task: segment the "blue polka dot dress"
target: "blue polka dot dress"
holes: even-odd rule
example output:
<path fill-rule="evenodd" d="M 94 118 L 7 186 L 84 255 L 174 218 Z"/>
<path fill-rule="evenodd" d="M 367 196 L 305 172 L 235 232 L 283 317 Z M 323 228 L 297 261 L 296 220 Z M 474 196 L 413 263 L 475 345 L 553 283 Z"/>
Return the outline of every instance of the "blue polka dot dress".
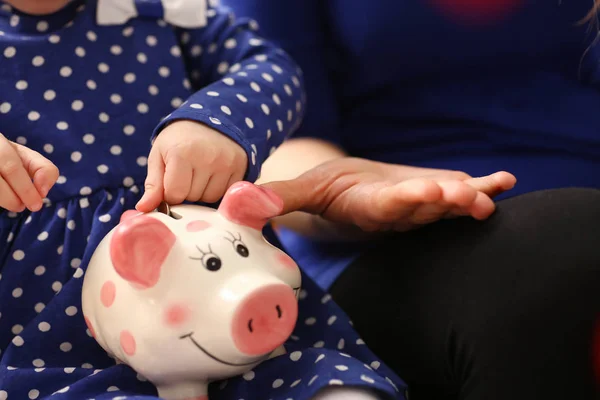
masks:
<path fill-rule="evenodd" d="M 301 123 L 305 103 L 302 92 L 302 74 L 288 56 L 257 35 L 256 22 L 236 18 L 227 10 L 212 4 L 205 9 L 202 27 L 183 28 L 165 20 L 160 0 L 138 0 L 135 14 L 111 23 L 98 22 L 99 1 L 73 1 L 56 14 L 39 17 L 24 14 L 4 4 L 0 9 L 0 130 L 7 138 L 41 153 L 56 164 L 61 174 L 40 212 L 11 213 L 0 208 L 0 400 L 47 399 L 157 399 L 155 387 L 127 366 L 115 364 L 87 332 L 80 304 L 82 277 L 96 245 L 115 226 L 123 212 L 134 207 L 141 196 L 151 141 L 167 123 L 177 119 L 192 119 L 222 132 L 244 148 L 249 157 L 246 180 L 255 181 L 263 161 Z M 244 375 L 210 385 L 210 399 L 309 399 L 323 386 L 348 385 L 377 389 L 391 398 L 404 399 L 405 384 L 373 355 L 352 328 L 348 319 L 327 295 L 305 276 L 297 328 L 286 345 L 287 354 L 270 360 Z"/>

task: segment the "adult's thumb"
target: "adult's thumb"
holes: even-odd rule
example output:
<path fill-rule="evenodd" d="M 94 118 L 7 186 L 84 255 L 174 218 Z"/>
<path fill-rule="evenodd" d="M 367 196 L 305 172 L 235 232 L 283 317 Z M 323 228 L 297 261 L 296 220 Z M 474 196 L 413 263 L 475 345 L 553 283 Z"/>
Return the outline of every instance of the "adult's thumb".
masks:
<path fill-rule="evenodd" d="M 297 211 L 304 211 L 314 213 L 318 207 L 319 199 L 315 190 L 316 185 L 313 184 L 310 171 L 296 178 L 287 180 L 269 182 L 259 185 L 272 191 L 283 200 L 283 206 L 282 215 Z"/>

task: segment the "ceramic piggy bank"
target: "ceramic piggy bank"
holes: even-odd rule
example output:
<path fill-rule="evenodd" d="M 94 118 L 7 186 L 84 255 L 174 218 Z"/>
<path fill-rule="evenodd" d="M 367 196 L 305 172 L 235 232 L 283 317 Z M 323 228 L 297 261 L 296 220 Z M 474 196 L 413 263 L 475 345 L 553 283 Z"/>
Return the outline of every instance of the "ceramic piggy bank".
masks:
<path fill-rule="evenodd" d="M 301 282 L 300 270 L 291 258 L 265 240 L 260 230 L 268 220 L 280 212 L 283 203 L 276 195 L 247 182 L 231 186 L 217 210 L 195 205 L 174 206 L 167 212 L 157 211 L 145 214 L 129 211 L 124 214 L 120 223 L 102 240 L 91 260 L 84 279 L 82 298 L 82 310 L 90 332 L 98 343 L 118 362 L 127 364 L 154 384 L 162 398 L 170 400 L 207 399 L 208 382 L 244 373 L 271 356 L 285 352 L 282 345 L 292 333 L 298 314 L 297 297 Z"/>

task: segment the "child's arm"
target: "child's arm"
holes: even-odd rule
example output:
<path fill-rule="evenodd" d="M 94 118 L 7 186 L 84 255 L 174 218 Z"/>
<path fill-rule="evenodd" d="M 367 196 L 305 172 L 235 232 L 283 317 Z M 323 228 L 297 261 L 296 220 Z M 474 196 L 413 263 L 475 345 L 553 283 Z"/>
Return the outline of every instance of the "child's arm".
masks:
<path fill-rule="evenodd" d="M 258 35 L 255 30 L 255 23 L 248 19 L 236 19 L 226 8 L 209 6 L 207 26 L 199 29 L 175 29 L 179 39 L 182 60 L 186 67 L 191 87 L 195 91 L 184 104 L 164 119 L 153 134 L 154 146 L 149 158 L 149 172 L 146 189 L 148 193 L 138 206 L 141 211 L 149 211 L 161 201 L 163 192 L 166 200 L 173 203 L 188 200 L 216 201 L 222 196 L 229 185 L 240 179 L 254 181 L 258 178 L 263 161 L 301 124 L 305 109 L 302 72 L 287 54 Z"/>

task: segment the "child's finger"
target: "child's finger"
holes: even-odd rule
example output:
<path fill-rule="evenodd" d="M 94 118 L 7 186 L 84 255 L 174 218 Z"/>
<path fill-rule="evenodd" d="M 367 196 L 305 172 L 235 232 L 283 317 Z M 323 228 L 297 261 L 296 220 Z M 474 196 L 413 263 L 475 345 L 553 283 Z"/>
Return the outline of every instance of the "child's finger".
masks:
<path fill-rule="evenodd" d="M 21 201 L 25 204 L 26 207 L 32 211 L 37 211 L 43 206 L 42 198 L 35 187 L 23 164 L 22 160 L 14 149 L 3 136 L 0 139 L 4 141 L 6 145 L 0 147 L 0 175 L 8 184 Z"/>
<path fill-rule="evenodd" d="M 21 212 L 25 209 L 25 205 L 23 203 L 8 184 L 5 180 L 0 177 L 0 207 L 15 212 Z"/>
<path fill-rule="evenodd" d="M 229 180 L 230 174 L 220 173 L 218 174 L 212 175 L 207 184 L 202 196 L 202 200 L 208 203 L 214 203 L 221 199 L 222 196 L 224 195 L 227 188 L 226 186 Z"/>
<path fill-rule="evenodd" d="M 192 173 L 191 187 L 186 200 L 194 202 L 199 201 L 202 197 L 210 177 L 207 173 L 199 169 L 194 169 Z"/>
<path fill-rule="evenodd" d="M 515 176 L 507 172 L 501 171 L 487 176 L 468 179 L 463 181 L 473 187 L 474 189 L 484 193 L 492 198 L 500 194 L 513 188 L 517 181 Z"/>
<path fill-rule="evenodd" d="M 136 209 L 141 212 L 149 212 L 158 207 L 163 200 L 163 195 L 164 191 L 163 187 L 163 183 L 165 167 L 161 156 L 159 152 L 154 150 L 150 152 L 148 160 L 148 174 L 145 183 L 145 190 L 144 194 L 136 206 Z"/>
<path fill-rule="evenodd" d="M 193 174 L 193 169 L 190 163 L 182 158 L 175 156 L 165 161 L 164 183 L 164 198 L 167 203 L 172 204 L 180 204 L 186 199 L 190 191 Z"/>
<path fill-rule="evenodd" d="M 17 143 L 11 143 L 13 147 L 22 161 L 24 166 L 27 170 L 29 175 L 33 180 L 34 185 L 42 198 L 46 196 L 59 177 L 59 169 L 50 161 L 39 153 Z"/>

